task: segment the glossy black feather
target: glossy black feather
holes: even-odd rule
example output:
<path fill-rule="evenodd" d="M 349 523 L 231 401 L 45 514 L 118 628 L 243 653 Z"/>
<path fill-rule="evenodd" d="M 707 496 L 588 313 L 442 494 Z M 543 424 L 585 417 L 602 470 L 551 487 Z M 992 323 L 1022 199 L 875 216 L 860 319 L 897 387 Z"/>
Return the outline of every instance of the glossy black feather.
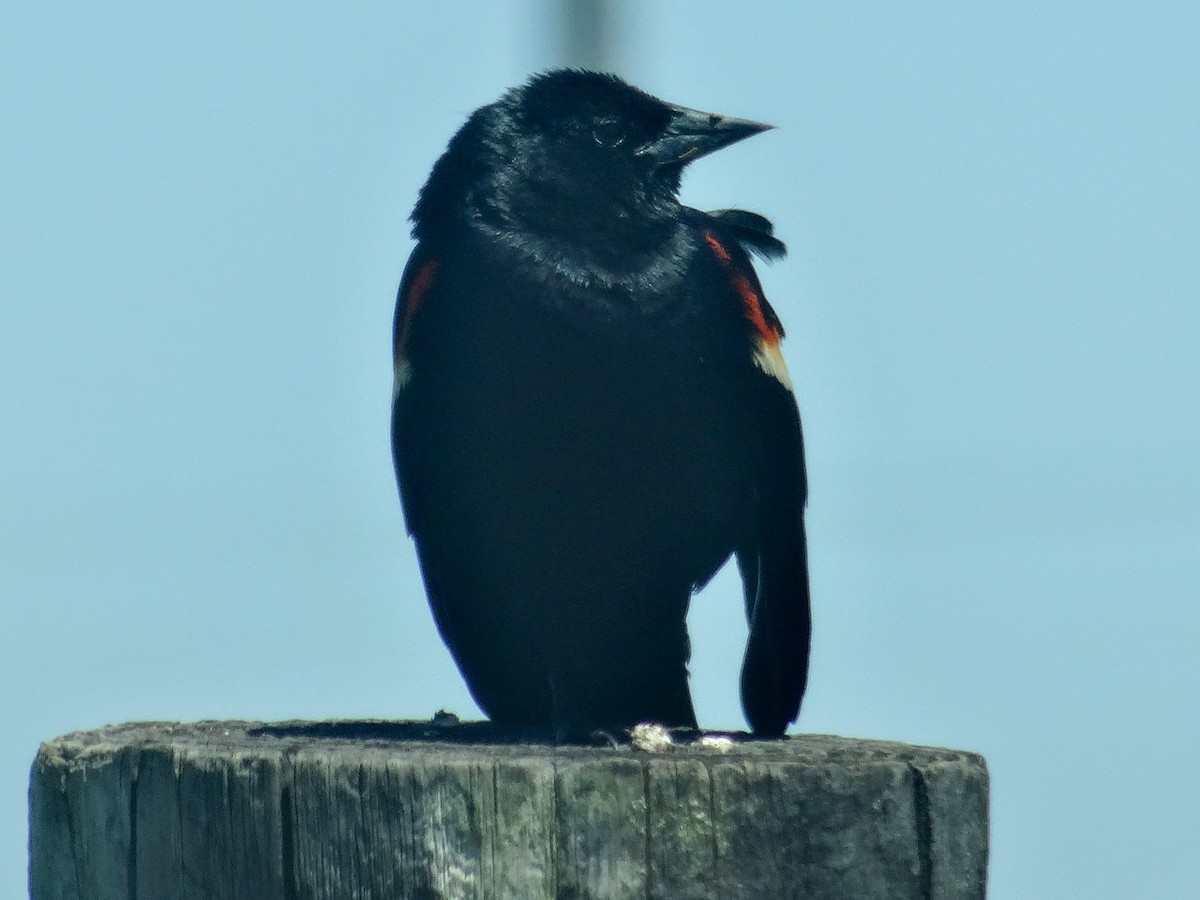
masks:
<path fill-rule="evenodd" d="M 773 224 L 765 217 L 759 214 L 739 209 L 710 210 L 708 214 L 719 221 L 745 249 L 754 253 L 766 261 L 775 261 L 785 257 L 787 252 L 785 243 L 775 237 Z"/>
<path fill-rule="evenodd" d="M 769 254 L 783 251 L 765 218 L 739 210 L 708 214 L 679 205 L 676 195 L 684 162 L 765 127 L 670 106 L 609 76 L 565 70 L 540 76 L 472 115 L 437 162 L 414 211 L 416 248 L 402 280 L 395 324 L 397 379 L 392 438 L 402 502 L 439 629 L 480 707 L 494 720 L 575 733 L 654 720 L 672 726 L 696 726 L 687 681 L 686 611 L 692 594 L 736 551 L 746 582 L 750 637 L 742 680 L 744 709 L 755 732 L 779 735 L 796 716 L 804 687 L 809 637 L 803 518 L 805 487 L 799 420 L 785 374 L 770 368 L 780 329 L 742 247 Z"/>

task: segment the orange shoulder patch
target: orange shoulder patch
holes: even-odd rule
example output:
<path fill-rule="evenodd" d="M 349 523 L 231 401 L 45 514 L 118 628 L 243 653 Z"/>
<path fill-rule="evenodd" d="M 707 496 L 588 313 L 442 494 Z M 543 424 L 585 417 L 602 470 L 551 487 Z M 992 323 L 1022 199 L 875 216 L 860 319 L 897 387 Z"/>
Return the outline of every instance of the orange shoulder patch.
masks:
<path fill-rule="evenodd" d="M 395 355 L 397 359 L 403 356 L 404 349 L 411 332 L 413 318 L 423 302 L 439 266 L 439 260 L 428 260 L 418 271 L 404 299 L 403 306 L 404 310 L 401 324 L 396 336 Z"/>
<path fill-rule="evenodd" d="M 402 302 L 402 312 L 396 329 L 394 349 L 394 398 L 398 395 L 411 376 L 410 368 L 406 354 L 406 347 L 412 331 L 414 317 L 423 303 L 440 264 L 438 260 L 433 259 L 425 262 L 417 272 Z"/>
<path fill-rule="evenodd" d="M 770 346 L 778 345 L 782 336 L 781 330 L 776 323 L 769 321 L 764 310 L 764 300 L 749 278 L 735 266 L 728 250 L 712 232 L 704 232 L 704 239 L 728 275 L 744 306 L 746 315 L 764 343 Z"/>
<path fill-rule="evenodd" d="M 704 232 L 704 239 L 728 276 L 744 307 L 745 314 L 757 333 L 757 346 L 754 350 L 754 362 L 762 371 L 775 379 L 787 389 L 792 391 L 792 384 L 781 349 L 783 328 L 752 281 L 734 262 L 729 251 L 712 232 Z"/>

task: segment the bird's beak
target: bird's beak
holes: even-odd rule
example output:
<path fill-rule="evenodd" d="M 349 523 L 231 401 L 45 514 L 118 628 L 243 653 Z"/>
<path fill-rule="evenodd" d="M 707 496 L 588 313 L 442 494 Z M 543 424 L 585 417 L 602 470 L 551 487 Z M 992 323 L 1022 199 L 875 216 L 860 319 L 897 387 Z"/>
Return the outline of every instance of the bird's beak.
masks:
<path fill-rule="evenodd" d="M 657 165 L 681 165 L 753 135 L 775 127 L 766 124 L 714 114 L 672 105 L 672 117 L 663 132 L 656 138 L 636 150 L 638 156 L 651 158 Z"/>

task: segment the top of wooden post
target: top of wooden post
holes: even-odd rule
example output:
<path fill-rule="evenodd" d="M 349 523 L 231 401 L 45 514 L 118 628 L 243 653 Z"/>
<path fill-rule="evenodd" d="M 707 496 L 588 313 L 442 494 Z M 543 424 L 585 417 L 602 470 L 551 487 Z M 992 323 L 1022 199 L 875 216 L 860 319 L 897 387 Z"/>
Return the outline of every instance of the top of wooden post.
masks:
<path fill-rule="evenodd" d="M 983 758 L 973 753 L 816 734 L 763 742 L 736 735 L 729 741 L 686 740 L 653 752 L 622 746 L 557 746 L 535 733 L 508 733 L 486 723 L 346 721 L 265 723 L 238 722 L 134 723 L 69 734 L 41 745 L 31 780 L 31 896 L 41 898 L 219 897 L 291 900 L 306 897 L 523 898 L 594 897 L 731 898 L 738 897 L 983 898 L 987 855 L 987 774 Z"/>

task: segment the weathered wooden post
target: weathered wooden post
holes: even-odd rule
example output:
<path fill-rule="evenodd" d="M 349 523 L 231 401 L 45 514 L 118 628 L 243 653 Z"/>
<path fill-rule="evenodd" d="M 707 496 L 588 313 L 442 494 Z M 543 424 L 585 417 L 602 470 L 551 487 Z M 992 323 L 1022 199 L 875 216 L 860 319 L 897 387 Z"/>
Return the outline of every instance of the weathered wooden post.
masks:
<path fill-rule="evenodd" d="M 71 734 L 43 744 L 33 767 L 30 790 L 32 900 L 307 900 L 311 898 L 516 898 L 671 898 L 812 898 L 954 900 L 985 897 L 988 777 L 982 757 L 964 752 L 810 734 L 779 741 L 690 742 L 653 752 L 515 742 L 486 725 L 366 722 L 257 724 L 238 721 L 191 724 L 137 723 Z"/>

